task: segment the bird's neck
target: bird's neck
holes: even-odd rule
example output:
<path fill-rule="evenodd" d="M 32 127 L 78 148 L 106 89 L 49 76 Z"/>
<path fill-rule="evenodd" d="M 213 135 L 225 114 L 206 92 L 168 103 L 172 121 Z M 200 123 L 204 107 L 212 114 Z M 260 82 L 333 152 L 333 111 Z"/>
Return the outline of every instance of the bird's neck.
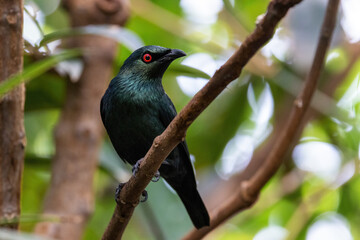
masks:
<path fill-rule="evenodd" d="M 119 100 L 126 101 L 139 102 L 139 103 L 147 101 L 152 101 L 162 97 L 165 93 L 161 83 L 162 79 L 161 78 L 153 79 L 149 79 L 143 80 L 139 76 L 135 77 L 129 77 L 125 78 L 121 77 L 115 77 L 112 81 L 110 85 L 113 90 L 115 94 L 114 94 Z"/>

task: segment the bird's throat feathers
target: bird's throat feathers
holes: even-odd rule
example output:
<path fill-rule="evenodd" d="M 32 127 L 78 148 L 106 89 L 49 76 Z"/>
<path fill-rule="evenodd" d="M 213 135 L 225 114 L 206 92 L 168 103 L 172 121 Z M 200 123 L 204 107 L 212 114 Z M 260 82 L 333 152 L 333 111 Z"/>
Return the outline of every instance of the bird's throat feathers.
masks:
<path fill-rule="evenodd" d="M 165 93 L 162 84 L 162 77 L 150 78 L 142 72 L 135 73 L 132 71 L 126 71 L 126 69 L 121 69 L 119 73 L 111 82 L 109 86 L 109 90 L 113 92 L 115 97 L 122 99 L 122 100 L 139 101 L 139 102 L 155 100 L 155 98 L 159 98 Z"/>

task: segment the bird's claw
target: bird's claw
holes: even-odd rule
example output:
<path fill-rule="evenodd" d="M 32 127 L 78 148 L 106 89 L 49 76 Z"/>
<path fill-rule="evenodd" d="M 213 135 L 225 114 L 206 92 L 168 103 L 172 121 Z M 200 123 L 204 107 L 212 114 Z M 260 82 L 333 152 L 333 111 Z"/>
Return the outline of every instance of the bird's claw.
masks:
<path fill-rule="evenodd" d="M 136 162 L 132 169 L 132 173 L 135 178 L 136 174 L 139 170 L 141 163 L 143 160 L 143 158 L 142 158 Z M 150 181 L 155 182 L 159 181 L 160 177 L 160 175 L 159 171 L 157 171 L 154 176 L 152 180 Z"/>
<path fill-rule="evenodd" d="M 158 182 L 160 178 L 160 174 L 159 171 L 157 171 L 151 181 L 154 182 Z"/>
<path fill-rule="evenodd" d="M 126 183 L 119 183 L 118 187 L 116 188 L 115 195 L 115 200 L 117 204 L 120 204 L 120 193 L 125 184 Z M 143 199 L 140 200 L 140 202 L 144 202 L 147 201 L 148 197 L 148 194 L 146 190 L 143 190 L 142 194 L 141 194 L 143 198 Z"/>
<path fill-rule="evenodd" d="M 146 190 L 145 189 L 142 193 L 142 195 L 144 198 L 139 201 L 141 202 L 146 202 L 148 198 L 148 194 Z"/>
<path fill-rule="evenodd" d="M 132 173 L 135 178 L 136 174 L 139 170 L 140 165 L 143 160 L 143 158 L 142 158 L 138 160 L 135 164 L 132 169 Z"/>
<path fill-rule="evenodd" d="M 126 183 L 119 183 L 118 187 L 116 188 L 115 195 L 115 200 L 118 205 L 120 201 L 120 193 L 122 189 L 125 184 Z"/>

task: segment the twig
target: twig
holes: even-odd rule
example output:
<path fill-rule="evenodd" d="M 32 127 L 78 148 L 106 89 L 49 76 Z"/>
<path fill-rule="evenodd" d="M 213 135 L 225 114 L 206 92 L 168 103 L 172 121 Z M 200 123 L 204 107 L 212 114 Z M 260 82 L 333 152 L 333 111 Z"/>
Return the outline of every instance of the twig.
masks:
<path fill-rule="evenodd" d="M 33 16 L 25 6 L 24 9 L 24 10 L 27 14 L 32 20 L 35 24 L 39 31 L 42 37 L 44 37 L 45 34 L 44 33 L 41 26 L 40 25 L 40 24 L 36 18 L 36 9 L 33 8 L 34 14 Z M 47 54 L 50 54 L 50 50 L 47 44 L 45 44 L 44 47 L 46 51 Z"/>
<path fill-rule="evenodd" d="M 184 137 L 187 129 L 190 125 L 199 115 L 225 88 L 228 84 L 239 76 L 244 66 L 249 60 L 273 35 L 276 26 L 281 19 L 287 13 L 288 9 L 302 0 L 272 0 L 269 5 L 267 12 L 257 25 L 253 33 L 244 41 L 240 47 L 230 58 L 214 75 L 210 80 L 194 97 L 175 118 L 164 132 L 155 139 L 152 146 L 144 158 L 136 177 L 131 177 L 122 190 L 120 194 L 120 200 L 115 210 L 111 220 L 104 234 L 102 239 L 120 239 L 134 210 L 138 203 L 141 194 L 159 168 L 162 162 Z"/>
<path fill-rule="evenodd" d="M 184 239 L 188 240 L 193 239 L 200 239 L 212 230 L 236 213 L 249 207 L 255 202 L 260 191 L 263 187 L 277 171 L 281 164 L 283 157 L 292 141 L 297 131 L 310 104 L 312 96 L 315 91 L 318 79 L 323 66 L 325 55 L 330 43 L 333 30 L 336 22 L 336 18 L 339 0 L 329 0 L 317 47 L 316 53 L 314 58 L 310 72 L 307 78 L 303 89 L 295 101 L 291 114 L 279 138 L 266 160 L 259 170 L 247 181 L 243 181 L 235 194 L 226 202 L 215 211 L 211 216 L 211 222 L 209 227 L 198 230 L 192 230 Z"/>

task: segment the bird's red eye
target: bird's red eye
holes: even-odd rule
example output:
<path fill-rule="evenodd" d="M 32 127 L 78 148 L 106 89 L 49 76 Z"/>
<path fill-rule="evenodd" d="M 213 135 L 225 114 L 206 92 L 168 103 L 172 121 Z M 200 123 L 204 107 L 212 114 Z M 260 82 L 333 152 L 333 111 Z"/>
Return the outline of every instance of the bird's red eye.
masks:
<path fill-rule="evenodd" d="M 151 62 L 152 58 L 152 56 L 148 53 L 146 54 L 144 54 L 143 57 L 143 61 L 147 63 Z"/>

